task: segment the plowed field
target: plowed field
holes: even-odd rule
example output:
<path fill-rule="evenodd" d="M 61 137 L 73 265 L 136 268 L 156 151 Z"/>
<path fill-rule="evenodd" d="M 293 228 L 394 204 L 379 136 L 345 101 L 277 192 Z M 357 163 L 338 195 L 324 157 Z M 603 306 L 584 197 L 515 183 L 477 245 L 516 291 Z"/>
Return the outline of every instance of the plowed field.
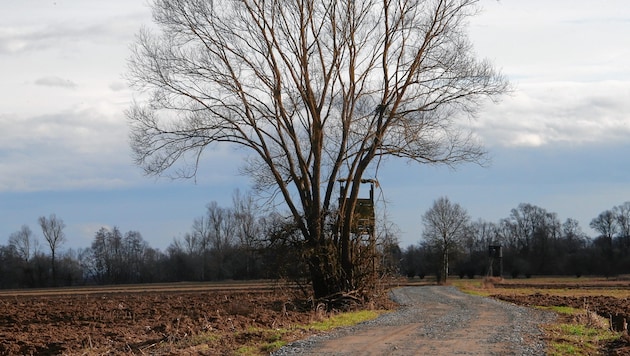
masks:
<path fill-rule="evenodd" d="M 101 354 L 105 353 L 170 354 L 228 354 L 252 340 L 262 337 L 260 330 L 286 327 L 297 324 L 304 324 L 313 319 L 314 315 L 308 308 L 292 303 L 290 294 L 257 285 L 223 286 L 205 286 L 168 288 L 132 287 L 127 292 L 124 288 L 35 291 L 1 293 L 0 301 L 0 354 L 5 355 Z M 307 331 L 295 330 L 295 338 L 304 336 Z"/>

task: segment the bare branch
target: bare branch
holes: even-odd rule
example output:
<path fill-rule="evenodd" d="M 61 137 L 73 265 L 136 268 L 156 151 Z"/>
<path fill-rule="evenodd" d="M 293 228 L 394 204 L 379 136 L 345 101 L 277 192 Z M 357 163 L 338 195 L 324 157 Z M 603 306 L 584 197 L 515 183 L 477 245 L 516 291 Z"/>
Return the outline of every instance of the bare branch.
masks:
<path fill-rule="evenodd" d="M 161 31 L 142 30 L 139 34 L 129 62 L 129 82 L 145 95 L 126 112 L 131 126 L 130 139 L 135 161 L 150 175 L 171 175 L 177 177 L 195 177 L 202 153 L 211 145 L 230 144 L 245 148 L 251 155 L 243 172 L 253 177 L 255 185 L 284 201 L 307 243 L 320 244 L 347 239 L 348 230 L 325 232 L 327 221 L 337 207 L 340 211 L 338 226 L 350 225 L 361 178 L 384 157 L 397 157 L 420 163 L 455 165 L 468 162 L 485 163 L 486 153 L 470 131 L 460 121 L 477 116 L 481 101 L 495 98 L 508 90 L 508 82 L 488 61 L 476 59 L 465 33 L 466 19 L 476 13 L 478 0 L 373 0 L 343 1 L 303 0 L 297 2 L 261 1 L 153 0 L 154 19 Z M 336 207 L 335 183 L 340 177 L 350 182 L 340 194 L 348 194 L 350 199 Z"/>

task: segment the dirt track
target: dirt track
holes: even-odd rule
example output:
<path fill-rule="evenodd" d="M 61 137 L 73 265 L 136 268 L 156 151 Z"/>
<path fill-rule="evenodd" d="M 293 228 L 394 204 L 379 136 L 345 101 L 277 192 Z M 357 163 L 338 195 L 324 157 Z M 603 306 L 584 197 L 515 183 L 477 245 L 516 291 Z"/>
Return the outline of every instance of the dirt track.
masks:
<path fill-rule="evenodd" d="M 464 294 L 451 287 L 430 286 L 432 287 L 407 287 L 394 290 L 394 298 L 405 306 L 398 311 L 385 316 L 372 323 L 367 323 L 343 332 L 339 335 L 321 337 L 297 343 L 277 353 L 277 355 L 450 355 L 458 354 L 475 355 L 538 355 L 544 353 L 544 345 L 538 325 L 553 320 L 553 314 L 543 312 L 493 300 Z"/>

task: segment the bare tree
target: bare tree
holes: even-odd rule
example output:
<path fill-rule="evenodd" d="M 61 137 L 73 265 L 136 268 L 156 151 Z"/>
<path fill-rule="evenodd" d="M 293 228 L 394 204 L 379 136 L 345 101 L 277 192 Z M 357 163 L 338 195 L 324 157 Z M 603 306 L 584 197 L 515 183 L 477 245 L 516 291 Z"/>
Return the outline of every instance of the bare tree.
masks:
<path fill-rule="evenodd" d="M 11 234 L 9 238 L 9 244 L 15 247 L 16 251 L 23 260 L 23 261 L 28 263 L 32 256 L 35 252 L 37 248 L 37 240 L 34 236 L 32 231 L 28 225 L 22 225 L 20 230 Z"/>
<path fill-rule="evenodd" d="M 232 209 L 220 207 L 216 201 L 213 201 L 207 205 L 206 216 L 208 227 L 208 241 L 211 252 L 211 263 L 212 269 L 217 273 L 214 278 L 224 279 L 231 275 L 230 267 L 226 263 L 226 259 L 229 251 L 233 248 L 236 243 L 236 235 L 237 229 L 234 212 Z"/>
<path fill-rule="evenodd" d="M 613 237 L 616 235 L 619 230 L 619 226 L 616 217 L 615 213 L 611 210 L 606 210 L 598 215 L 596 218 L 592 219 L 589 225 L 591 228 L 598 232 L 601 236 L 605 237 L 612 242 Z"/>
<path fill-rule="evenodd" d="M 56 262 L 55 258 L 56 252 L 65 240 L 65 235 L 63 231 L 65 225 L 62 219 L 57 218 L 55 214 L 51 214 L 48 219 L 44 216 L 39 217 L 38 221 L 45 239 L 50 248 L 51 254 L 52 271 L 53 283 L 56 283 Z"/>
<path fill-rule="evenodd" d="M 207 261 L 209 250 L 211 226 L 209 224 L 209 219 L 204 216 L 194 218 L 192 228 L 192 233 L 185 235 L 185 239 L 188 253 L 194 259 L 199 261 L 196 262 L 199 272 L 199 277 L 202 281 L 206 280 L 206 275 Z"/>
<path fill-rule="evenodd" d="M 480 219 L 470 223 L 467 227 L 465 241 L 465 245 L 471 257 L 476 251 L 487 251 L 488 246 L 499 243 L 497 231 L 498 227 L 497 224 Z"/>
<path fill-rule="evenodd" d="M 618 238 L 619 244 L 624 254 L 630 251 L 630 201 L 629 201 L 613 208 L 613 212 L 616 218 L 618 229 Z"/>
<path fill-rule="evenodd" d="M 250 194 L 242 195 L 238 189 L 233 194 L 232 198 L 237 234 L 240 245 L 244 246 L 249 249 L 253 248 L 257 240 L 260 239 L 261 232 L 261 228 L 257 220 L 258 219 L 257 212 L 259 208 L 256 204 L 252 195 Z"/>
<path fill-rule="evenodd" d="M 454 204 L 446 197 L 441 197 L 433 203 L 432 207 L 422 216 L 424 227 L 423 236 L 425 240 L 437 247 L 441 254 L 442 258 L 441 270 L 440 272 L 441 282 L 447 281 L 449 270 L 449 254 L 463 245 L 470 218 L 466 210 L 458 204 Z"/>
<path fill-rule="evenodd" d="M 145 252 L 149 249 L 149 245 L 143 238 L 140 232 L 136 231 L 128 231 L 125 235 L 122 241 L 124 258 L 124 265 L 126 278 L 126 282 L 138 283 L 143 281 L 142 270 L 146 262 L 145 259 Z"/>
<path fill-rule="evenodd" d="M 227 249 L 234 245 L 236 241 L 236 232 L 235 215 L 233 210 L 228 208 L 224 208 L 218 205 L 217 201 L 213 201 L 207 205 L 206 217 L 209 231 L 208 232 L 210 247 L 211 248 L 221 254 Z"/>
<path fill-rule="evenodd" d="M 619 229 L 613 210 L 606 210 L 598 215 L 596 218 L 592 219 L 589 225 L 593 230 L 597 231 L 600 235 L 595 241 L 599 240 L 603 247 L 606 258 L 612 261 L 613 257 L 613 239 Z"/>
<path fill-rule="evenodd" d="M 359 288 L 354 278 L 352 221 L 361 181 L 366 176 L 377 176 L 378 161 L 390 155 L 423 164 L 457 164 L 463 162 L 484 162 L 485 152 L 466 127 L 465 117 L 475 115 L 483 99 L 492 98 L 507 91 L 507 82 L 488 62 L 476 60 L 465 32 L 466 19 L 476 13 L 478 0 L 346 1 L 305 0 L 293 2 L 261 1 L 153 0 L 153 17 L 162 32 L 141 31 L 130 59 L 129 82 L 139 91 L 148 94 L 127 111 L 131 126 L 131 145 L 137 162 L 147 174 L 191 177 L 196 174 L 202 153 L 209 145 L 227 143 L 246 148 L 250 155 L 244 171 L 252 177 L 256 188 L 282 198 L 311 252 L 307 257 L 315 296 L 320 297 Z M 338 194 L 335 184 L 341 179 L 347 182 Z M 337 194 L 349 198 L 339 200 Z"/>
<path fill-rule="evenodd" d="M 245 264 L 245 273 L 248 277 L 252 275 L 253 263 L 255 257 L 254 254 L 256 247 L 262 241 L 262 227 L 259 221 L 259 216 L 257 216 L 257 206 L 251 194 L 241 195 L 240 191 L 236 190 L 233 195 L 232 200 L 233 200 L 234 218 L 236 226 L 236 232 L 240 247 L 243 251 L 245 256 L 244 266 Z"/>
<path fill-rule="evenodd" d="M 562 234 L 565 240 L 566 248 L 567 252 L 574 253 L 581 248 L 583 248 L 586 246 L 586 242 L 588 238 L 579 225 L 579 221 L 572 218 L 568 218 L 562 225 Z"/>

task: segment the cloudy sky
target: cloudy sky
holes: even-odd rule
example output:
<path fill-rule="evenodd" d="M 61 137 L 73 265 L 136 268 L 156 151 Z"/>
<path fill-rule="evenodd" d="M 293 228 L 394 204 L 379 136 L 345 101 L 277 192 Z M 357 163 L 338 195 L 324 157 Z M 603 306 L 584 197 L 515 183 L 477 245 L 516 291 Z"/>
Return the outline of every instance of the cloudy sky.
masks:
<path fill-rule="evenodd" d="M 0 13 L 0 244 L 7 244 L 8 236 L 26 224 L 41 237 L 36 218 L 54 213 L 66 222 L 67 248 L 88 247 L 98 228 L 117 226 L 123 231 L 138 230 L 153 247 L 164 249 L 176 237 L 188 232 L 193 219 L 203 214 L 206 204 L 213 200 L 229 207 L 234 190 L 248 191 L 248 179 L 237 174 L 239 165 L 229 151 L 214 150 L 205 155 L 205 164 L 196 181 L 176 181 L 144 177 L 131 160 L 127 139 L 128 127 L 123 113 L 134 96 L 123 78 L 131 42 L 141 26 L 151 26 L 150 10 L 145 0 L 1 0 Z M 402 247 L 420 241 L 421 216 L 439 196 L 447 196 L 467 209 L 472 218 L 497 222 L 521 203 L 531 203 L 557 213 L 560 219 L 578 218 L 584 231 L 594 236 L 587 224 L 602 211 L 630 200 L 630 3 L 626 0 L 500 0 L 483 0 L 483 12 L 470 21 L 470 37 L 479 56 L 490 59 L 512 81 L 515 91 L 497 104 L 488 105 L 474 122 L 475 130 L 490 153 L 493 162 L 489 167 L 463 166 L 456 169 L 389 163 L 380 173 L 379 205 L 387 210 L 388 216 L 401 230 L 400 238 Z"/>

